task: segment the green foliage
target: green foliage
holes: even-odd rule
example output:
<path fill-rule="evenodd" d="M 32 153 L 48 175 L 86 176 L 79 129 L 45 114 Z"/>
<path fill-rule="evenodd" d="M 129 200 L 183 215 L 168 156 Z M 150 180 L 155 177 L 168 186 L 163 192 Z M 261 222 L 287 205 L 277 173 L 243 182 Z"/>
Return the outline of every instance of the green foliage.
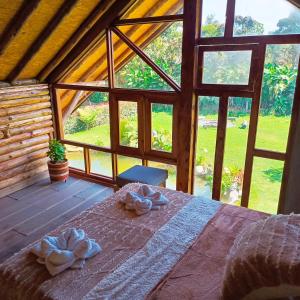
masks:
<path fill-rule="evenodd" d="M 50 158 L 51 162 L 56 163 L 65 161 L 65 146 L 61 143 L 55 139 L 52 139 L 49 143 L 49 151 L 47 152 L 47 156 Z"/>
<path fill-rule="evenodd" d="M 130 124 L 131 123 L 126 120 L 121 120 L 120 125 L 119 123 L 120 129 L 119 127 L 120 133 L 120 141 L 121 145 L 131 147 L 136 147 L 138 143 L 138 134 L 136 128 Z"/>
<path fill-rule="evenodd" d="M 297 74 L 297 69 L 290 67 L 286 65 L 282 66 L 275 64 L 266 64 L 264 72 L 264 83 L 262 93 L 262 102 L 261 109 L 264 114 L 271 114 L 273 113 L 277 116 L 281 116 L 290 115 L 291 113 Z"/>
<path fill-rule="evenodd" d="M 253 19 L 252 17 L 248 16 L 245 17 L 241 16 L 237 16 L 235 17 L 234 30 L 234 35 L 238 36 L 243 35 L 260 35 L 264 33 L 264 25 L 261 23 Z"/>
<path fill-rule="evenodd" d="M 108 93 L 104 93 L 97 92 L 93 93 L 89 96 L 87 100 L 92 104 L 97 104 L 101 103 L 105 102 L 104 103 L 108 101 Z"/>
<path fill-rule="evenodd" d="M 225 167 L 224 170 L 222 177 L 222 192 L 224 193 L 228 192 L 234 183 L 236 183 L 239 188 L 241 187 L 241 183 L 238 178 L 242 171 L 243 170 L 236 166 L 232 166 L 228 167 Z"/>
<path fill-rule="evenodd" d="M 161 130 L 153 132 L 152 143 L 152 145 L 153 149 L 158 150 L 160 150 L 170 152 L 172 151 L 172 137 L 169 131 L 167 130 L 161 129 Z"/>
<path fill-rule="evenodd" d="M 284 18 L 280 20 L 279 21 L 277 25 L 278 29 L 273 33 L 278 34 L 295 34 L 300 33 L 300 14 L 299 10 L 294 10 L 296 11 L 291 12 L 288 18 Z"/>

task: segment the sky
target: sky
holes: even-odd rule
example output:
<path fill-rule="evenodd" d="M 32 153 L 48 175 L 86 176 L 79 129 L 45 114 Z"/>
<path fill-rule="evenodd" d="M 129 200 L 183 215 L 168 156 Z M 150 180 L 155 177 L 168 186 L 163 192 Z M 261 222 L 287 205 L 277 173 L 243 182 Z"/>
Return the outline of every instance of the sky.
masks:
<path fill-rule="evenodd" d="M 236 15 L 249 16 L 260 22 L 264 24 L 265 33 L 276 30 L 278 21 L 283 18 L 288 17 L 290 13 L 297 8 L 287 1 L 285 0 L 236 0 Z M 216 19 L 223 23 L 225 19 L 226 5 L 227 0 L 203 0 L 203 16 L 210 14 L 214 14 Z M 206 17 L 204 17 L 205 21 Z"/>

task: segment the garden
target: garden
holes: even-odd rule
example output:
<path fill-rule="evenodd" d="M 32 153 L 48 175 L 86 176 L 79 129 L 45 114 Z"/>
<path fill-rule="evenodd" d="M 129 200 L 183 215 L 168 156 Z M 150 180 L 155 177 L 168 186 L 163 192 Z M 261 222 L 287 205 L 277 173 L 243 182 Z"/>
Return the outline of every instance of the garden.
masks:
<path fill-rule="evenodd" d="M 285 152 L 289 128 L 300 49 L 300 45 L 267 45 L 260 110 L 256 143 L 256 148 Z M 234 204 L 240 204 L 251 106 L 252 99 L 232 97 L 229 100 L 229 107 L 222 179 L 222 200 Z M 200 97 L 198 102 L 199 108 L 194 191 L 196 195 L 211 195 L 219 103 L 219 97 Z M 92 93 L 88 98 L 67 120 L 65 124 L 65 138 L 71 140 L 110 148 L 110 135 L 108 95 L 104 93 Z M 272 213 L 276 212 L 281 184 L 283 168 L 283 162 L 255 157 L 254 162 L 249 207 L 255 209 Z M 181 46 L 182 22 L 175 22 L 143 50 L 176 81 L 180 84 L 181 64 Z M 128 88 L 151 89 L 167 90 L 171 88 L 163 84 L 153 70 L 141 63 L 140 59 L 135 56 L 116 73 L 117 86 Z M 172 111 L 169 107 L 161 105 L 152 109 L 152 149 L 164 151 L 172 151 Z M 127 102 L 120 111 L 120 143 L 126 146 L 137 147 L 137 109 L 133 102 Z M 207 74 L 212 74 L 212 80 L 222 82 L 224 78 L 233 81 L 240 76 L 245 76 L 248 66 L 243 63 L 238 70 L 225 68 L 222 66 L 230 66 L 234 57 L 225 58 L 220 52 L 218 59 L 222 62 L 217 66 L 212 63 L 217 59 L 208 64 Z M 92 151 L 92 172 L 105 175 L 111 176 L 111 166 L 110 153 Z M 244 34 L 250 33 L 261 34 L 263 25 L 249 17 L 245 18 L 237 15 L 236 20 Z M 206 36 L 218 36 L 218 32 L 222 30 L 222 25 L 217 22 L 213 16 L 209 16 L 202 28 L 202 33 Z M 68 157 L 74 167 L 84 168 L 83 153 L 71 146 Z M 149 165 L 169 169 L 169 177 L 167 185 L 172 188 L 176 188 L 176 167 L 150 161 Z M 118 155 L 119 173 L 135 164 L 141 164 L 141 160 Z M 296 24 L 291 23 L 284 23 L 292 27 Z M 284 28 L 279 27 L 277 33 L 281 32 Z"/>

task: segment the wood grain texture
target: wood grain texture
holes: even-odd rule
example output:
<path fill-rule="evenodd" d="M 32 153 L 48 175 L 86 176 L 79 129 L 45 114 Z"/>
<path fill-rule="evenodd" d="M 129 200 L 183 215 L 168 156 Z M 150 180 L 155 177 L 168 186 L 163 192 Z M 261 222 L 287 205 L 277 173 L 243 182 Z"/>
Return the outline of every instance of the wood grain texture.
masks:
<path fill-rule="evenodd" d="M 12 192 L 19 188 L 24 188 L 27 184 L 31 184 L 40 179 L 38 175 L 47 169 L 46 158 L 46 153 L 48 149 L 49 136 L 53 133 L 52 118 L 52 112 L 48 86 L 35 84 L 27 86 L 16 86 L 0 89 L 0 187 L 0 195 L 4 195 Z"/>

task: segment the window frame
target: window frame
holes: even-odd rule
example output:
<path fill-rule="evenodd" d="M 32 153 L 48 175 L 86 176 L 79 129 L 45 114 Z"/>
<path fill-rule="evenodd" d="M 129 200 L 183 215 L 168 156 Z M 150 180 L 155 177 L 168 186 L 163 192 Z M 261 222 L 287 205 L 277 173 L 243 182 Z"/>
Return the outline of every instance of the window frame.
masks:
<path fill-rule="evenodd" d="M 258 55 L 259 44 L 246 44 L 242 45 L 238 44 L 226 44 L 224 45 L 218 45 L 198 46 L 197 49 L 198 53 L 197 70 L 197 76 L 196 89 L 201 90 L 201 93 L 211 90 L 218 91 L 241 91 L 254 92 L 257 73 L 257 66 L 259 54 Z M 203 83 L 204 57 L 204 52 L 217 52 L 219 51 L 225 52 L 240 51 L 251 51 L 250 68 L 249 75 L 248 84 L 244 85 L 230 84 L 211 84 Z"/>

